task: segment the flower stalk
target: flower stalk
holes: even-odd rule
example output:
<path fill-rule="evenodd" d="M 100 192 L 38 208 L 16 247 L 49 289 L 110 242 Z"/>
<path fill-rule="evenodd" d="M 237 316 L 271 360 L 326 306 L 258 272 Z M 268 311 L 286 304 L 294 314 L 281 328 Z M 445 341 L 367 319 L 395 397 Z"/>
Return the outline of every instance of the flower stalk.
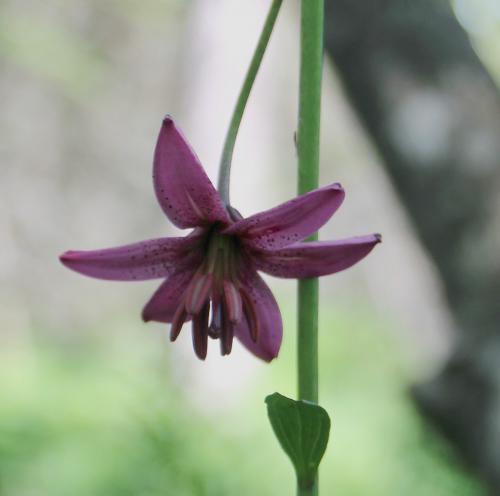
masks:
<path fill-rule="evenodd" d="M 297 138 L 298 154 L 298 193 L 302 194 L 318 187 L 319 175 L 319 147 L 323 48 L 324 0 L 301 0 L 301 44 L 298 134 Z M 311 278 L 298 281 L 298 398 L 318 403 L 318 278 Z M 298 488 L 297 495 L 311 496 L 319 494 L 317 476 L 314 485 L 307 488 Z M 307 240 L 317 240 L 316 233 Z"/>
<path fill-rule="evenodd" d="M 230 205 L 230 177 L 232 158 L 235 144 L 238 132 L 246 105 L 270 38 L 283 0 L 273 0 L 255 50 L 236 103 L 225 140 L 219 168 L 218 186 L 217 187 L 222 199 L 226 205 Z"/>

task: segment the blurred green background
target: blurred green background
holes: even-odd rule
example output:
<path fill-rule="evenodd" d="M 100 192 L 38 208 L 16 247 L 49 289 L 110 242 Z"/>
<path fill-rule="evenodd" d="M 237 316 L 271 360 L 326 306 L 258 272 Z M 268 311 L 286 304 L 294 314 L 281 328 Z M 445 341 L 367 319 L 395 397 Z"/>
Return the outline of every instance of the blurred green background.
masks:
<path fill-rule="evenodd" d="M 57 255 L 67 249 L 109 246 L 172 233 L 155 203 L 150 182 L 151 155 L 161 117 L 168 112 L 175 115 L 213 177 L 231 108 L 268 3 L 252 5 L 226 1 L 110 0 L 0 0 L 0 94 L 3 102 L 0 123 L 1 194 L 4 207 L 0 213 L 0 332 L 0 496 L 43 496 L 270 495 L 293 494 L 294 482 L 290 463 L 280 451 L 267 420 L 263 398 L 272 392 L 295 395 L 294 282 L 271 281 L 285 318 L 285 342 L 279 358 L 268 366 L 238 350 L 223 360 L 212 347 L 206 364 L 192 357 L 187 332 L 176 346 L 167 342 L 165 325 L 143 325 L 138 315 L 155 284 L 123 285 L 81 279 L 58 266 Z M 433 269 L 400 208 L 374 152 L 347 106 L 331 68 L 326 69 L 322 182 L 343 181 L 349 194 L 345 207 L 324 231 L 323 238 L 381 231 L 387 243 L 361 266 L 322 283 L 321 332 L 321 401 L 333 419 L 332 437 L 321 469 L 322 493 L 349 496 L 473 496 L 485 494 L 443 441 L 421 421 L 408 396 L 409 385 L 437 369 L 454 341 Z M 297 7 L 291 2 L 284 7 L 237 144 L 233 185 L 238 208 L 246 214 L 275 205 L 295 194 L 293 138 L 296 111 Z M 456 1 L 457 14 L 474 38 L 477 48 L 494 73 L 499 74 L 498 29 L 500 15 L 495 1 Z"/>
<path fill-rule="evenodd" d="M 12 496 L 32 494 L 88 496 L 158 495 L 294 494 L 291 468 L 275 441 L 265 413 L 264 396 L 275 389 L 293 396 L 294 366 L 294 339 L 288 334 L 280 359 L 271 366 L 260 366 L 254 372 L 251 386 L 229 407 L 224 394 L 212 394 L 200 404 L 192 397 L 204 393 L 195 390 L 187 391 L 173 379 L 168 357 L 154 344 L 138 335 L 134 313 L 94 329 L 81 337 L 77 346 L 34 338 L 32 346 L 2 351 L 0 393 L 0 466 L 1 494 Z M 407 398 L 408 369 L 405 354 L 389 331 L 390 321 L 379 319 L 361 305 L 355 309 L 333 308 L 323 312 L 321 349 L 322 403 L 329 410 L 333 423 L 331 442 L 322 466 L 322 488 L 325 494 L 335 493 L 349 496 L 414 494 L 471 496 L 483 494 L 478 484 L 465 474 L 446 446 L 424 426 Z M 238 373 L 238 361 L 231 356 L 220 370 L 222 376 Z M 293 329 L 293 319 L 287 309 L 286 329 Z M 189 367 L 203 367 L 203 364 L 189 363 Z"/>

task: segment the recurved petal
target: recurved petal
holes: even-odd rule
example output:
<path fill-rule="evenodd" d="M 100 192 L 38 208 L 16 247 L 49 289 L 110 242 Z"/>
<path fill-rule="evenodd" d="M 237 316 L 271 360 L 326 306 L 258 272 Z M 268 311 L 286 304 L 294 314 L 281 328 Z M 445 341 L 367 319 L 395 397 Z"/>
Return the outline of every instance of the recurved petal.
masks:
<path fill-rule="evenodd" d="M 229 223 L 230 221 L 222 200 L 203 169 L 197 157 L 184 137 L 168 115 L 164 120 L 159 134 L 154 157 L 153 180 L 157 198 L 162 208 L 170 220 L 177 226 L 181 228 L 189 228 L 216 222 Z"/>
<path fill-rule="evenodd" d="M 326 275 L 341 271 L 352 266 L 369 254 L 376 244 L 381 243 L 381 237 L 378 233 L 372 235 L 348 238 L 343 240 L 296 243 L 289 247 L 278 250 L 264 250 L 254 253 L 254 263 L 258 269 L 277 277 L 302 279 Z"/>
<path fill-rule="evenodd" d="M 75 271 L 88 276 L 100 279 L 121 281 L 144 280 L 166 277 L 176 269 L 195 262 L 196 257 L 201 257 L 201 253 L 191 252 L 190 249 L 197 240 L 195 236 L 183 238 L 159 238 L 118 247 L 98 250 L 82 251 L 68 251 L 60 256 L 60 261 L 67 267 Z"/>
<path fill-rule="evenodd" d="M 194 274 L 194 270 L 187 270 L 173 273 L 159 287 L 144 307 L 142 313 L 142 317 L 145 322 L 152 321 L 171 323 L 176 310 L 181 306 L 184 294 Z M 186 320 L 190 320 L 186 316 Z"/>
<path fill-rule="evenodd" d="M 257 342 L 253 341 L 251 336 L 248 322 L 246 317 L 242 318 L 235 328 L 235 335 L 249 351 L 258 357 L 268 362 L 274 359 L 278 354 L 281 345 L 282 337 L 282 321 L 280 311 L 273 295 L 270 289 L 260 276 L 254 271 L 249 271 L 243 285 L 243 289 L 251 299 L 255 309 L 259 327 L 259 333 Z"/>
<path fill-rule="evenodd" d="M 333 214 L 339 207 L 343 201 L 345 194 L 340 184 L 337 183 L 306 193 L 272 209 L 254 215 L 236 222 L 224 231 L 225 234 L 234 234 L 242 236 L 249 245 L 255 248 L 268 249 L 278 249 L 304 239 L 318 230 Z"/>

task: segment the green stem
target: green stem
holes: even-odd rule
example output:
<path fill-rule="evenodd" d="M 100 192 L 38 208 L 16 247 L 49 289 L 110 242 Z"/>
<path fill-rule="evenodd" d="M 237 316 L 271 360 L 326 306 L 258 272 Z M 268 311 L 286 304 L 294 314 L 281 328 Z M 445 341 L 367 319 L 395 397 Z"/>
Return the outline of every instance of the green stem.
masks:
<path fill-rule="evenodd" d="M 223 201 L 228 205 L 230 204 L 229 194 L 230 184 L 230 175 L 233 152 L 239 128 L 246 105 L 253 85 L 264 55 L 269 40 L 278 14 L 283 0 L 273 0 L 257 45 L 249 67 L 234 110 L 226 137 L 219 167 L 218 190 Z"/>
<path fill-rule="evenodd" d="M 323 46 L 324 0 L 301 0 L 301 47 L 298 137 L 298 193 L 302 194 L 318 187 L 319 173 L 319 147 Z M 299 281 L 298 289 L 298 398 L 318 403 L 318 279 L 307 279 Z M 318 494 L 317 476 L 313 487 L 306 489 L 298 488 L 297 495 L 302 496 L 313 496 Z M 309 239 L 317 239 L 317 234 Z"/>

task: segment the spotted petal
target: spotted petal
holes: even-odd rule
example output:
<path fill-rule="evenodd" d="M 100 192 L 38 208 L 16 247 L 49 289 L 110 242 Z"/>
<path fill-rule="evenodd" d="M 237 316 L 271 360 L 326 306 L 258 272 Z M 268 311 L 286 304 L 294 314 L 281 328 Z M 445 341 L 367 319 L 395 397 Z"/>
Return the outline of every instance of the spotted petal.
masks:
<path fill-rule="evenodd" d="M 150 299 L 143 309 L 142 313 L 142 317 L 145 322 L 152 321 L 171 323 L 177 309 L 180 305 L 184 294 L 194 274 L 194 270 L 186 270 L 173 273 L 163 282 Z"/>
<path fill-rule="evenodd" d="M 286 248 L 278 250 L 268 250 L 254 253 L 254 262 L 257 268 L 273 276 L 287 278 L 308 278 L 326 275 L 341 271 L 350 267 L 368 255 L 375 245 L 381 242 L 381 235 L 375 234 L 373 235 L 356 237 L 335 241 L 324 241 L 297 243 Z"/>
<path fill-rule="evenodd" d="M 167 116 L 164 120 L 158 138 L 154 158 L 153 180 L 157 198 L 164 212 L 175 225 L 181 228 L 187 228 L 206 225 L 217 222 L 226 224 L 230 222 L 227 212 L 221 199 L 202 167 L 197 157 L 184 137 L 171 118 Z"/>
<path fill-rule="evenodd" d="M 336 183 L 315 190 L 295 198 L 277 207 L 238 221 L 223 232 L 227 234 L 233 234 L 241 236 L 250 247 L 265 249 L 276 249 L 284 247 L 301 240 L 316 232 L 333 214 L 339 207 L 343 201 L 345 194 L 340 184 Z"/>
<path fill-rule="evenodd" d="M 255 309 L 259 327 L 257 343 L 253 341 L 250 335 L 249 323 L 246 318 L 242 319 L 235 329 L 235 334 L 245 347 L 256 356 L 268 362 L 275 358 L 278 354 L 281 345 L 282 337 L 282 321 L 280 312 L 275 299 L 270 289 L 260 276 L 254 271 L 249 271 L 243 284 L 243 289 L 251 299 Z"/>
<path fill-rule="evenodd" d="M 166 277 L 176 269 L 196 262 L 195 258 L 201 256 L 195 252 L 191 253 L 190 249 L 197 240 L 194 236 L 184 238 L 159 238 L 114 248 L 88 251 L 69 251 L 60 256 L 60 261 L 69 268 L 84 275 L 100 279 L 121 281 L 144 280 Z"/>

